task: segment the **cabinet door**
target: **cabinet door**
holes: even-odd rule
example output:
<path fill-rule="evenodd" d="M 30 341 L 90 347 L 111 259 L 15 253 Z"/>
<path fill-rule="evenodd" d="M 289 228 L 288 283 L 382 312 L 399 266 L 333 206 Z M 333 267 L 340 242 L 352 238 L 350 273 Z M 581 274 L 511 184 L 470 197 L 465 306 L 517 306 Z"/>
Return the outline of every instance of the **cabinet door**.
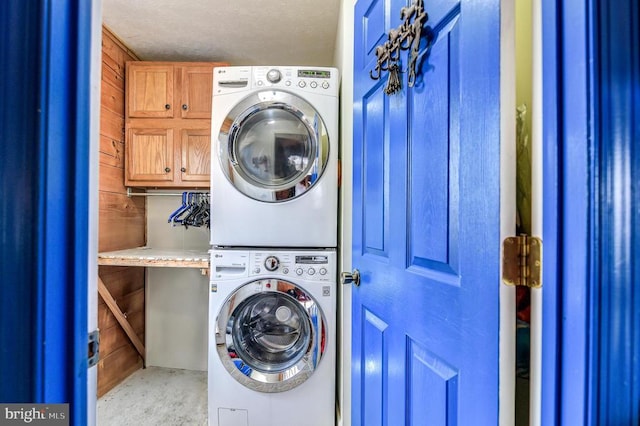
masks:
<path fill-rule="evenodd" d="M 184 182 L 193 182 L 198 181 L 209 187 L 210 171 L 210 130 L 207 128 L 199 129 L 183 129 L 181 132 L 181 153 L 182 157 L 181 170 L 181 180 Z"/>
<path fill-rule="evenodd" d="M 181 68 L 181 92 L 182 96 L 181 113 L 181 118 L 198 118 L 211 119 L 212 86 L 213 66 L 186 66 Z"/>
<path fill-rule="evenodd" d="M 173 65 L 153 65 L 129 63 L 127 74 L 127 94 L 128 117 L 150 117 L 165 118 L 174 116 L 174 69 Z"/>
<path fill-rule="evenodd" d="M 135 184 L 139 181 L 148 181 L 171 182 L 174 180 L 174 171 L 172 170 L 174 162 L 174 152 L 173 129 L 151 128 L 128 128 L 126 147 L 127 184 Z"/>

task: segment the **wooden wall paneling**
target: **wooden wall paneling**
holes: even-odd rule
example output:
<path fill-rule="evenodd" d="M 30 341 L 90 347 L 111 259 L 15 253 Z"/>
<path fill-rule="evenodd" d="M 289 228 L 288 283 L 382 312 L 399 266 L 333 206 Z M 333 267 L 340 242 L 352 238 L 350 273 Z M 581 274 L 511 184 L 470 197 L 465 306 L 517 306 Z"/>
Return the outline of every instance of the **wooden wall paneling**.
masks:
<path fill-rule="evenodd" d="M 119 348 L 128 344 L 129 340 L 122 328 L 112 316 L 114 324 L 107 329 L 110 332 L 105 333 L 105 339 L 100 341 L 100 351 L 101 355 L 107 356 Z M 136 333 L 137 336 L 142 340 L 144 339 L 145 331 L 144 327 L 145 325 L 144 311 L 139 311 L 127 314 L 127 319 Z M 106 304 L 101 304 L 101 309 L 109 310 Z"/>
<path fill-rule="evenodd" d="M 117 71 L 110 67 L 110 66 L 103 62 L 102 65 L 102 82 L 107 83 L 122 90 L 124 94 L 124 76 Z"/>
<path fill-rule="evenodd" d="M 97 394 L 98 398 L 104 395 L 113 388 L 134 372 L 142 368 L 142 360 L 139 356 L 135 348 L 131 345 L 127 345 L 110 354 L 109 356 L 101 359 L 98 364 L 98 387 Z"/>
<path fill-rule="evenodd" d="M 104 74 L 103 79 L 101 85 L 101 107 L 109 110 L 121 116 L 125 115 L 124 114 L 124 93 L 122 89 L 104 80 Z"/>
<path fill-rule="evenodd" d="M 117 299 L 118 306 L 122 303 L 126 303 L 126 310 L 123 311 L 138 336 L 143 336 L 145 332 L 144 325 L 144 291 L 139 291 L 124 298 Z M 122 331 L 122 327 L 120 327 L 115 317 L 109 309 L 105 302 L 100 298 L 98 306 L 98 317 L 103 322 L 104 330 L 101 329 L 101 332 L 106 331 L 114 327 Z M 117 347 L 129 343 L 129 339 L 123 334 L 124 338 L 120 339 L 120 343 Z M 102 339 L 100 345 L 101 358 L 107 356 L 110 351 L 103 351 Z M 105 340 L 109 339 L 109 333 L 105 333 Z M 114 335 L 111 339 L 118 340 L 118 336 Z"/>
<path fill-rule="evenodd" d="M 127 296 L 127 299 L 122 299 L 120 305 L 126 302 L 126 306 L 120 307 L 107 288 L 102 280 L 98 277 L 98 290 L 100 296 L 118 322 L 122 327 L 130 340 L 134 345 L 136 349 L 143 359 L 143 364 L 146 357 L 146 352 L 144 344 L 141 339 L 137 336 L 136 332 L 128 321 L 126 312 L 131 308 L 127 302 L 131 302 L 133 300 L 141 300 L 144 304 L 144 290 L 139 291 Z"/>
<path fill-rule="evenodd" d="M 102 51 L 103 57 L 102 62 L 109 66 L 124 78 L 125 72 L 125 63 L 130 60 L 138 60 L 135 54 L 122 43 L 109 29 L 103 26 L 102 36 Z"/>
<path fill-rule="evenodd" d="M 141 197 L 128 197 L 124 181 L 125 139 L 124 135 L 125 69 L 125 62 L 139 59 L 119 39 L 103 26 L 100 128 L 99 181 L 99 233 L 98 250 L 102 252 L 143 246 L 146 242 L 146 210 L 145 199 Z M 103 395 L 143 365 L 142 359 L 100 296 L 98 300 L 98 326 L 100 330 L 101 348 L 100 360 L 98 364 L 98 397 Z M 99 266 L 99 275 L 120 309 L 126 316 L 136 335 L 144 342 L 144 296 L 145 268 Z"/>
<path fill-rule="evenodd" d="M 117 140 L 104 135 L 100 135 L 100 164 L 116 167 L 122 169 L 124 168 L 125 146 L 123 141 Z"/>
<path fill-rule="evenodd" d="M 122 176 L 122 169 L 118 167 L 109 166 L 105 165 L 101 165 L 100 175 L 101 183 L 101 191 L 111 193 L 118 194 L 126 196 L 127 191 L 123 181 L 119 178 Z"/>
<path fill-rule="evenodd" d="M 113 139 L 124 142 L 124 117 L 107 109 L 101 108 L 100 123 L 100 134 Z"/>
<path fill-rule="evenodd" d="M 144 268 L 136 268 L 117 266 L 104 266 L 100 265 L 100 277 L 104 280 L 109 280 L 109 290 L 112 296 L 117 300 L 119 300 L 125 296 L 133 293 L 144 288 Z"/>

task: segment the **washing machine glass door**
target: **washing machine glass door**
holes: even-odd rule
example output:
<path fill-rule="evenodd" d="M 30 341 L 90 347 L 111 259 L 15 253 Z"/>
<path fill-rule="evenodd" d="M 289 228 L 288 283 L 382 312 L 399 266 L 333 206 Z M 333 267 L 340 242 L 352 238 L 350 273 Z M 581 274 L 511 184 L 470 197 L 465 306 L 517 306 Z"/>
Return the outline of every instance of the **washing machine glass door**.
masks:
<path fill-rule="evenodd" d="M 272 279 L 264 279 L 245 284 L 228 297 L 218 315 L 216 322 L 216 345 L 218 354 L 227 371 L 238 381 L 251 389 L 262 392 L 281 392 L 294 388 L 309 378 L 316 368 L 322 357 L 325 348 L 326 336 L 326 322 L 320 309 L 312 297 L 299 287 L 288 281 Z"/>
<path fill-rule="evenodd" d="M 329 160 L 329 138 L 324 122 L 316 110 L 305 100 L 291 93 L 274 90 L 253 93 L 238 103 L 229 113 L 223 123 L 218 136 L 221 167 L 230 183 L 244 194 L 254 199 L 267 202 L 283 202 L 299 196 L 311 189 L 321 176 Z"/>

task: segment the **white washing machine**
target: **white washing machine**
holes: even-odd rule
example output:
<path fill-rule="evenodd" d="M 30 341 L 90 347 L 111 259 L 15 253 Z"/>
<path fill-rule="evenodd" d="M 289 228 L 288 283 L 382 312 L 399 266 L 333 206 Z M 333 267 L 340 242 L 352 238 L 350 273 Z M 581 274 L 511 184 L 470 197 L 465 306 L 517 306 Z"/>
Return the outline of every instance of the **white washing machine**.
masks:
<path fill-rule="evenodd" d="M 336 305 L 336 253 L 333 249 L 289 251 L 273 249 L 212 249 L 209 313 L 208 405 L 210 426 L 263 426 L 284 425 L 327 426 L 335 423 Z"/>
<path fill-rule="evenodd" d="M 280 66 L 239 67 L 214 68 L 212 113 L 211 210 L 211 246 L 280 247 L 337 247 L 338 149 L 338 71 L 333 68 Z"/>

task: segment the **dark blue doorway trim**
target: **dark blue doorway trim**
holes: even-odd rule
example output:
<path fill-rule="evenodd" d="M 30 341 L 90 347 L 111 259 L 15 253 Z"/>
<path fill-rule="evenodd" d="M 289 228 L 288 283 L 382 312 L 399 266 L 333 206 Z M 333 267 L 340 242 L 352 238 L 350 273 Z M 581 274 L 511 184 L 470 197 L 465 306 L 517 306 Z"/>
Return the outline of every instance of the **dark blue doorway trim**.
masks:
<path fill-rule="evenodd" d="M 590 349 L 593 361 L 590 398 L 592 404 L 589 414 L 592 424 L 640 424 L 640 246 L 639 242 L 640 224 L 640 6 L 637 0 L 620 0 L 615 2 L 597 2 L 596 18 L 597 32 L 595 52 L 597 56 L 596 125 L 594 164 L 596 187 L 594 198 L 596 207 L 593 224 L 595 266 L 592 271 L 593 277 L 592 291 L 594 295 L 591 311 L 596 320 L 592 322 L 594 340 Z"/>
<path fill-rule="evenodd" d="M 558 425 L 558 416 L 557 397 L 559 384 L 561 333 L 560 309 L 561 291 L 559 274 L 561 269 L 559 265 L 561 240 L 558 231 L 561 227 L 559 215 L 560 207 L 559 173 L 560 167 L 559 140 L 558 136 L 561 123 L 559 89 L 561 85 L 559 55 L 561 51 L 558 34 L 559 24 L 559 8 L 556 2 L 542 2 L 542 89 L 543 133 L 542 137 L 543 149 L 543 242 L 544 246 L 543 257 L 543 313 L 542 354 L 541 425 Z"/>
<path fill-rule="evenodd" d="M 640 123 L 640 8 L 636 0 L 609 2 L 593 0 L 560 0 L 543 4 L 544 206 L 544 291 L 542 424 L 567 425 L 640 424 L 640 248 L 638 241 L 640 218 Z"/>
<path fill-rule="evenodd" d="M 39 162 L 38 117 L 36 113 L 38 108 L 39 44 L 41 3 L 16 0 L 0 2 L 0 27 L 4 29 L 0 42 L 0 67 L 2 74 L 0 81 L 0 205 L 0 279 L 2 283 L 0 294 L 0 402 L 28 402 L 33 400 L 35 390 L 34 353 L 37 344 L 33 334 L 37 321 L 38 270 L 36 266 L 38 239 Z"/>
<path fill-rule="evenodd" d="M 0 126 L 1 145 L 0 166 L 2 193 L 0 216 L 3 291 L 0 297 L 2 345 L 0 352 L 1 402 L 17 402 L 70 403 L 72 424 L 86 424 L 87 330 L 88 211 L 89 141 L 89 89 L 91 10 L 93 2 L 80 0 L 43 0 L 39 1 L 5 0 L 0 7 L 0 24 L 9 34 L 2 36 L 0 61 L 3 77 L 0 81 L 2 106 Z"/>
<path fill-rule="evenodd" d="M 578 0 L 561 0 L 554 2 L 543 2 L 543 177 L 544 203 L 543 212 L 544 266 L 542 388 L 542 425 L 588 425 L 588 409 L 591 405 L 589 394 L 591 388 L 592 362 L 589 352 L 591 341 L 591 304 L 594 299 L 591 291 L 593 258 L 592 232 L 594 180 L 591 172 L 593 157 L 593 85 L 594 69 L 592 43 L 594 31 L 590 1 Z"/>

